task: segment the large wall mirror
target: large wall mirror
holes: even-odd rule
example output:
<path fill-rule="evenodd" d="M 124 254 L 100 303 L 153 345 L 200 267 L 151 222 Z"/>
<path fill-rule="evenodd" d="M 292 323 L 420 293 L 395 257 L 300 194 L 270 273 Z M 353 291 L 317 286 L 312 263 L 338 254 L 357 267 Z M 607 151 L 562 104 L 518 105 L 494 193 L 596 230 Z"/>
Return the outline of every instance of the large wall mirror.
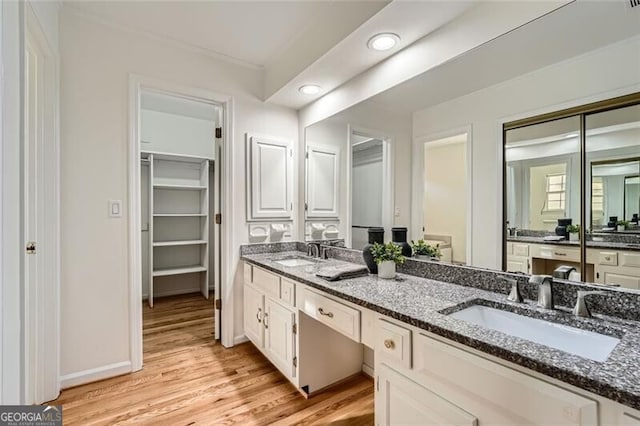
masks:
<path fill-rule="evenodd" d="M 590 241 L 635 238 L 631 224 L 622 232 L 607 230 L 609 216 L 633 223 L 634 196 L 638 187 L 634 174 L 627 170 L 640 155 L 627 152 L 638 119 L 636 110 L 618 111 L 612 108 L 521 123 L 506 130 L 503 173 L 501 123 L 534 115 L 531 111 L 552 111 L 579 104 L 579 99 L 601 100 L 639 91 L 640 42 L 637 21 L 624 10 L 603 2 L 572 2 L 558 10 L 495 39 L 331 116 L 323 114 L 336 98 L 329 95 L 301 112 L 300 119 L 305 124 L 304 193 L 300 192 L 301 224 L 298 231 L 308 240 L 343 238 L 349 248 L 360 249 L 367 243 L 367 227 L 384 227 L 386 242 L 392 239 L 391 227 L 408 227 L 407 241 L 422 239 L 443 249 L 440 261 L 496 269 L 508 266 L 508 270 L 552 274 L 560 267 L 568 265 L 566 276 L 610 283 L 615 273 L 599 274 L 604 266 L 591 258 L 603 255 L 603 262 L 629 265 L 633 258 L 607 256 L 608 247 L 589 254 L 589 268 L 581 269 L 581 241 L 552 244 L 543 238 L 554 237 L 558 221 L 582 226 Z M 592 199 L 597 203 L 592 221 L 589 205 L 583 206 L 583 191 L 591 192 L 591 169 L 581 167 L 587 156 L 594 164 L 596 176 Z M 603 161 L 618 162 L 620 178 L 604 180 Z M 349 96 L 359 96 L 367 81 L 360 77 Z M 615 202 L 612 184 L 617 179 L 619 196 Z M 507 220 L 514 235 L 506 241 Z M 568 20 L 582 22 L 579 27 L 565 25 Z M 632 276 L 628 271 L 617 270 L 616 274 Z"/>
<path fill-rule="evenodd" d="M 512 123 L 505 124 L 504 137 L 505 252 L 504 269 L 508 271 L 553 275 L 557 277 L 636 289 L 640 289 L 640 194 L 638 190 L 640 178 L 640 94 L 634 94 Z"/>

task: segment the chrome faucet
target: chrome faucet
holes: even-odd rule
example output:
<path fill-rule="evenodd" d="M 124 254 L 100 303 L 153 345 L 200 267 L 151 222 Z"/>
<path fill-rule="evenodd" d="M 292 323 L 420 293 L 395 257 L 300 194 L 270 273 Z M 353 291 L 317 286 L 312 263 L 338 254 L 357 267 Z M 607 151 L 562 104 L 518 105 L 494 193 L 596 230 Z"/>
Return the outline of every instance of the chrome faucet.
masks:
<path fill-rule="evenodd" d="M 577 290 L 577 297 L 575 306 L 573 312 L 574 315 L 582 317 L 591 317 L 591 313 L 586 302 L 586 297 L 592 295 L 606 295 L 607 293 L 600 291 L 589 291 Z"/>
<path fill-rule="evenodd" d="M 538 284 L 538 306 L 547 309 L 554 309 L 553 290 L 553 277 L 548 275 L 532 275 L 529 280 L 530 284 Z"/>
<path fill-rule="evenodd" d="M 307 255 L 311 257 L 319 257 L 320 253 L 319 252 L 319 245 L 314 243 L 308 243 L 307 246 Z"/>
<path fill-rule="evenodd" d="M 511 289 L 509 294 L 507 300 L 518 303 L 523 303 L 523 297 L 522 297 L 517 279 L 502 277 L 500 279 L 510 284 L 511 284 Z"/>

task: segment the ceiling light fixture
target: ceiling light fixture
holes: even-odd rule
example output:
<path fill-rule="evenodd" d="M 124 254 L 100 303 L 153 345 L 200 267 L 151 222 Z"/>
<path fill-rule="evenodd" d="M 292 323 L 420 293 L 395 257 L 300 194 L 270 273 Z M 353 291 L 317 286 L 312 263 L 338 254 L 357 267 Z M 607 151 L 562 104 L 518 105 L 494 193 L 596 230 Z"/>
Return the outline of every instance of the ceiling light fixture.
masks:
<path fill-rule="evenodd" d="M 371 49 L 379 51 L 384 51 L 392 49 L 396 45 L 400 38 L 397 34 L 391 33 L 379 33 L 370 38 L 367 43 L 367 46 Z"/>
<path fill-rule="evenodd" d="M 299 88 L 299 92 L 306 95 L 314 95 L 318 94 L 321 90 L 321 88 L 319 85 L 311 84 L 305 84 Z"/>

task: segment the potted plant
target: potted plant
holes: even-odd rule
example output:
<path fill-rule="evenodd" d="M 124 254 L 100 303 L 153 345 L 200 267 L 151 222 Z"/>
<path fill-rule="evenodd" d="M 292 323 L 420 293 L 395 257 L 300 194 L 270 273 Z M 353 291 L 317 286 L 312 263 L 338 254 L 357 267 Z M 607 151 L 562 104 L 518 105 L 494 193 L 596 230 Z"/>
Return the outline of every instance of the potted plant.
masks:
<path fill-rule="evenodd" d="M 617 227 L 617 231 L 623 231 L 629 227 L 629 222 L 625 220 L 620 220 L 616 222 Z"/>
<path fill-rule="evenodd" d="M 421 239 L 416 242 L 412 240 L 411 245 L 413 250 L 414 256 L 418 259 L 439 260 L 442 254 L 439 248 L 439 243 L 435 246 L 430 245 Z"/>
<path fill-rule="evenodd" d="M 574 225 L 568 225 L 566 229 L 569 234 L 569 240 L 572 241 L 579 241 L 580 226 L 581 225 L 578 224 Z"/>
<path fill-rule="evenodd" d="M 380 278 L 391 279 L 395 277 L 396 268 L 396 264 L 404 264 L 405 258 L 402 254 L 402 248 L 392 242 L 384 244 L 374 243 L 370 250 L 373 257 L 378 267 L 378 275 Z"/>

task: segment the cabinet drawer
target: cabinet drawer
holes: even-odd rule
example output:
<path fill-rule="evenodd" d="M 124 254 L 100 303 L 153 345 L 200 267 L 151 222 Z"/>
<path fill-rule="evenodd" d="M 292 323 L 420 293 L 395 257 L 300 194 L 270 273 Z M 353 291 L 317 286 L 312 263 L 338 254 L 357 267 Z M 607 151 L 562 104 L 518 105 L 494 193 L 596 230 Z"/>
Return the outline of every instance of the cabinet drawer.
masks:
<path fill-rule="evenodd" d="M 267 294 L 275 297 L 276 298 L 280 298 L 280 277 L 276 275 L 257 267 L 253 267 L 253 274 L 252 281 L 254 285 L 262 290 Z"/>
<path fill-rule="evenodd" d="M 640 268 L 640 253 L 622 252 L 619 253 L 620 259 L 620 266 L 623 266 Z"/>
<path fill-rule="evenodd" d="M 601 251 L 598 255 L 598 262 L 600 265 L 604 265 L 617 266 L 618 262 L 618 256 L 616 252 L 609 252 Z"/>
<path fill-rule="evenodd" d="M 529 245 L 525 244 L 514 243 L 513 246 L 513 255 L 518 256 L 529 256 Z"/>
<path fill-rule="evenodd" d="M 375 343 L 375 352 L 376 356 L 380 356 L 389 365 L 395 365 L 410 369 L 411 367 L 411 330 L 399 326 L 379 318 L 377 325 Z"/>
<path fill-rule="evenodd" d="M 244 284 L 248 284 L 252 283 L 252 274 L 253 268 L 251 264 L 245 263 L 244 262 L 244 267 L 243 271 L 244 277 Z"/>
<path fill-rule="evenodd" d="M 419 381 L 429 383 L 430 388 L 439 395 L 447 396 L 449 401 L 475 415 L 485 424 L 531 424 L 594 425 L 598 424 L 598 405 L 595 401 L 499 364 L 422 334 L 417 334 L 414 339 L 414 352 L 413 369 Z"/>
<path fill-rule="evenodd" d="M 306 289 L 303 289 L 302 306 L 298 306 L 304 313 L 321 322 L 357 342 L 360 342 L 360 312 L 357 310 L 319 294 Z"/>
<path fill-rule="evenodd" d="M 281 292 L 280 299 L 285 303 L 291 306 L 295 306 L 295 284 L 294 282 L 284 278 L 281 278 Z"/>
<path fill-rule="evenodd" d="M 640 275 L 638 276 L 627 275 L 618 273 L 604 271 L 604 284 L 611 285 L 618 285 L 624 288 L 633 289 L 640 289 Z"/>
<path fill-rule="evenodd" d="M 561 247 L 541 245 L 531 245 L 531 256 L 534 257 L 547 259 L 562 260 L 578 262 L 580 261 L 580 253 L 579 249 L 570 249 Z"/>

